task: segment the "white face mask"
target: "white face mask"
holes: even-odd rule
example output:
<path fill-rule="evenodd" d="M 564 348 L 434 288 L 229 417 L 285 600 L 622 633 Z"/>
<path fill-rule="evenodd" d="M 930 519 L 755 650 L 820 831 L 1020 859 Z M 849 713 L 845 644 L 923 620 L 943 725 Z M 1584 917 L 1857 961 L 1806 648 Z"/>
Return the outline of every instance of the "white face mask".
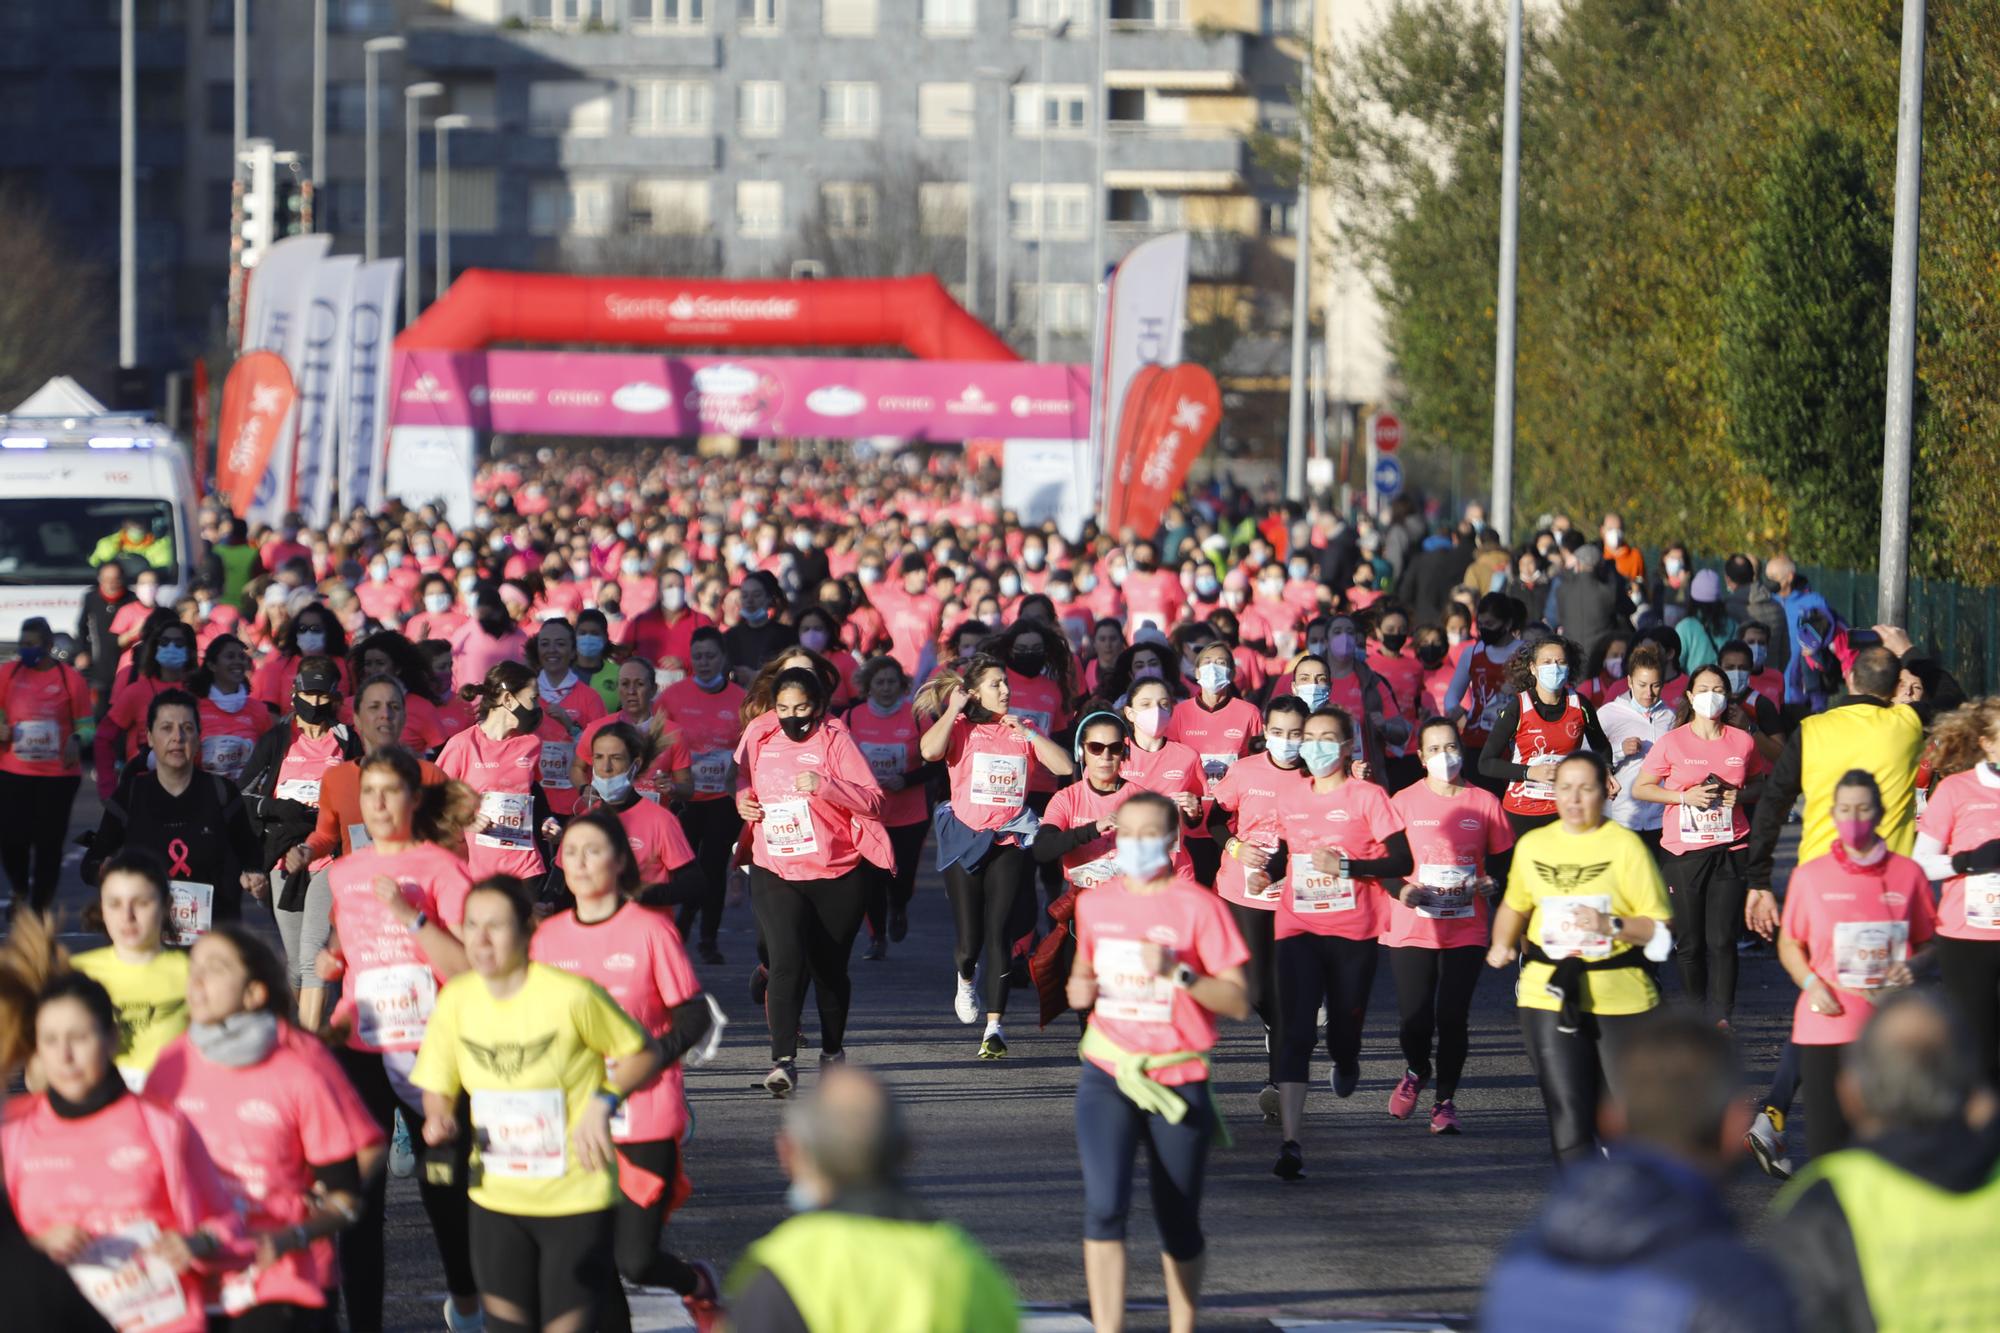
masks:
<path fill-rule="evenodd" d="M 1220 692 L 1231 684 L 1232 672 L 1228 665 L 1210 662 L 1199 666 L 1195 672 L 1197 681 L 1203 689 L 1213 692 Z"/>
<path fill-rule="evenodd" d="M 1119 834 L 1115 846 L 1115 862 L 1120 873 L 1128 879 L 1144 882 L 1153 880 L 1166 870 L 1170 862 L 1172 841 L 1169 837 L 1155 836 L 1135 837 Z"/>
<path fill-rule="evenodd" d="M 1705 719 L 1712 720 L 1718 718 L 1726 711 L 1728 704 L 1727 696 L 1721 693 L 1710 691 L 1690 696 L 1691 706 L 1696 713 Z"/>
<path fill-rule="evenodd" d="M 1442 783 L 1452 783 L 1462 771 L 1463 763 L 1462 753 L 1447 751 L 1429 756 L 1424 761 L 1427 773 L 1433 779 Z"/>

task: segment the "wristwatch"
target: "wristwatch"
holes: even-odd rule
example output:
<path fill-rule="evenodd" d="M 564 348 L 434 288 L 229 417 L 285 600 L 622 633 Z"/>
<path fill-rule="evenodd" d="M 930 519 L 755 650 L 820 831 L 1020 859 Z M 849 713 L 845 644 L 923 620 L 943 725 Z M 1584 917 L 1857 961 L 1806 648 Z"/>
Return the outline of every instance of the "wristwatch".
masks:
<path fill-rule="evenodd" d="M 1184 990 L 1189 989 L 1199 978 L 1199 974 L 1188 964 L 1183 962 L 1176 965 L 1173 974 L 1173 982 L 1180 988 Z"/>
<path fill-rule="evenodd" d="M 610 1089 L 601 1089 L 594 1095 L 605 1102 L 609 1111 L 614 1115 L 617 1113 L 624 1099 L 620 1094 Z"/>
<path fill-rule="evenodd" d="M 1615 937 L 1621 934 L 1624 928 L 1624 918 L 1617 915 L 1613 915 L 1609 917 L 1610 925 L 1610 934 Z"/>
<path fill-rule="evenodd" d="M 427 913 L 419 911 L 408 927 L 409 932 L 414 935 L 421 933 L 428 920 Z"/>

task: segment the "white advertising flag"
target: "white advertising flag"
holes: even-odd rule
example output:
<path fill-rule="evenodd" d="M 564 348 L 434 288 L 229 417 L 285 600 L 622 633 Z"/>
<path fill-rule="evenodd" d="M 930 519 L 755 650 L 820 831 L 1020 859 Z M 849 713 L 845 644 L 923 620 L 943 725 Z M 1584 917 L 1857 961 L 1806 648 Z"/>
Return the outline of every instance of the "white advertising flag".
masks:
<path fill-rule="evenodd" d="M 476 432 L 471 426 L 399 425 L 392 427 L 385 477 L 385 488 L 412 510 L 436 502 L 454 527 L 468 527 L 473 519 L 475 504 L 472 489 Z"/>
<path fill-rule="evenodd" d="M 1135 248 L 1113 271 L 1109 280 L 1104 342 L 1098 350 L 1098 436 L 1094 443 L 1098 489 L 1094 506 L 1101 506 L 1110 489 L 1110 469 L 1117 452 L 1127 391 L 1135 374 L 1146 364 L 1169 366 L 1181 361 L 1187 295 L 1189 235 L 1175 231 L 1152 239 Z"/>
<path fill-rule="evenodd" d="M 382 462 L 386 437 L 391 376 L 391 358 L 401 286 L 401 259 L 389 259 L 361 265 L 356 279 L 348 323 L 339 399 L 339 504 L 346 509 L 364 503 L 371 512 L 380 510 L 386 501 Z"/>
<path fill-rule="evenodd" d="M 359 260 L 356 256 L 332 256 L 321 261 L 314 272 L 311 301 L 299 347 L 299 362 L 292 367 L 299 396 L 299 421 L 295 448 L 294 491 L 297 506 L 311 526 L 324 527 L 330 522 L 336 473 L 336 435 L 347 339 L 347 326 Z"/>
<path fill-rule="evenodd" d="M 331 237 L 321 234 L 288 237 L 271 246 L 251 274 L 243 332 L 242 351 L 269 350 L 281 356 L 296 382 L 317 267 L 331 249 Z M 280 428 L 267 469 L 259 484 L 246 518 L 253 524 L 278 525 L 293 502 L 297 406 Z"/>

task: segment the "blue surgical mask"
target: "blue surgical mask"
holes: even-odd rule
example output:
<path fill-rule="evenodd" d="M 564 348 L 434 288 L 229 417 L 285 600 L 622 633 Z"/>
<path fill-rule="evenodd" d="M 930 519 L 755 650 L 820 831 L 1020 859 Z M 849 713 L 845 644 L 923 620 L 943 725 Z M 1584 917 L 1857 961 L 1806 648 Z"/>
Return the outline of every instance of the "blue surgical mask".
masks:
<path fill-rule="evenodd" d="M 1163 836 L 1131 836 L 1120 834 L 1117 838 L 1115 848 L 1115 863 L 1120 874 L 1131 880 L 1148 882 L 1156 878 L 1166 870 L 1170 861 L 1171 838 Z"/>
<path fill-rule="evenodd" d="M 724 673 L 719 672 L 713 675 L 701 675 L 697 674 L 694 678 L 698 687 L 711 692 L 718 690 L 723 684 L 725 677 Z"/>
<path fill-rule="evenodd" d="M 426 611 L 433 615 L 439 615 L 449 611 L 453 600 L 451 594 L 444 592 L 434 592 L 425 595 L 424 602 Z"/>
<path fill-rule="evenodd" d="M 1568 666 L 1564 663 L 1544 663 L 1535 668 L 1536 683 L 1545 691 L 1552 693 L 1559 691 L 1566 685 L 1568 678 Z"/>
<path fill-rule="evenodd" d="M 1210 576 L 1197 575 L 1195 582 L 1195 592 L 1204 599 L 1213 599 L 1219 591 L 1221 585 L 1214 577 Z"/>
<path fill-rule="evenodd" d="M 1274 737 L 1267 734 L 1265 738 L 1267 752 L 1274 760 L 1283 765 L 1290 766 L 1298 761 L 1303 743 L 1299 739 Z"/>
<path fill-rule="evenodd" d="M 582 658 L 593 661 L 601 659 L 607 646 L 606 636 L 595 634 L 579 634 L 577 638 L 577 652 Z"/>
<path fill-rule="evenodd" d="M 1300 755 L 1313 777 L 1325 777 L 1340 767 L 1346 744 L 1339 741 L 1314 740 L 1303 742 L 1300 747 Z"/>
<path fill-rule="evenodd" d="M 1228 665 L 1210 662 L 1199 666 L 1195 673 L 1198 684 L 1206 691 L 1219 692 L 1228 687 L 1232 679 L 1232 671 Z"/>
<path fill-rule="evenodd" d="M 631 792 L 633 785 L 633 780 L 630 771 L 608 777 L 601 776 L 593 777 L 592 786 L 603 801 L 610 804 L 616 804 L 624 800 Z"/>
<path fill-rule="evenodd" d="M 1728 669 L 1724 672 L 1729 684 L 1729 689 L 1732 695 L 1740 695 L 1748 688 L 1750 680 L 1750 673 L 1742 669 Z"/>
<path fill-rule="evenodd" d="M 768 620 L 769 612 L 768 608 L 760 608 L 756 610 L 743 610 L 742 617 L 744 623 L 755 626 L 760 626 Z"/>
<path fill-rule="evenodd" d="M 301 630 L 297 635 L 297 646 L 303 655 L 316 655 L 325 651 L 327 635 L 323 630 Z"/>
<path fill-rule="evenodd" d="M 1356 643 L 1355 636 L 1350 633 L 1342 632 L 1331 634 L 1327 644 L 1327 651 L 1336 659 L 1346 660 L 1353 657 Z"/>
<path fill-rule="evenodd" d="M 462 569 L 472 567 L 476 558 L 472 552 L 461 548 L 453 552 L 452 562 L 455 567 Z"/>
<path fill-rule="evenodd" d="M 163 643 L 156 646 L 154 657 L 155 662 L 163 668 L 177 670 L 187 667 L 190 654 L 186 646 L 176 643 Z"/>
<path fill-rule="evenodd" d="M 1316 710 L 1325 705 L 1330 695 L 1330 686 L 1324 683 L 1296 684 L 1295 693 L 1310 709 Z"/>
<path fill-rule="evenodd" d="M 1768 656 L 1768 646 L 1761 642 L 1748 644 L 1751 653 L 1753 669 L 1759 671 L 1765 667 Z"/>

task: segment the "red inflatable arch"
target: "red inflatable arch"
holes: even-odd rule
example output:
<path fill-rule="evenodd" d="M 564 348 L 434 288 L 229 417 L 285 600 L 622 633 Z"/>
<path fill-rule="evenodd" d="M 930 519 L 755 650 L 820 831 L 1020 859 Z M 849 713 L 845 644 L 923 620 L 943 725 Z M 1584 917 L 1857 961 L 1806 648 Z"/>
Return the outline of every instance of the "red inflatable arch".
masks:
<path fill-rule="evenodd" d="M 635 346 L 844 347 L 900 346 L 921 360 L 1012 361 L 1020 359 L 1001 339 L 954 301 L 934 275 L 879 279 L 733 281 L 568 276 L 471 269 L 395 340 L 397 351 L 473 351 L 498 343 L 599 343 Z"/>

